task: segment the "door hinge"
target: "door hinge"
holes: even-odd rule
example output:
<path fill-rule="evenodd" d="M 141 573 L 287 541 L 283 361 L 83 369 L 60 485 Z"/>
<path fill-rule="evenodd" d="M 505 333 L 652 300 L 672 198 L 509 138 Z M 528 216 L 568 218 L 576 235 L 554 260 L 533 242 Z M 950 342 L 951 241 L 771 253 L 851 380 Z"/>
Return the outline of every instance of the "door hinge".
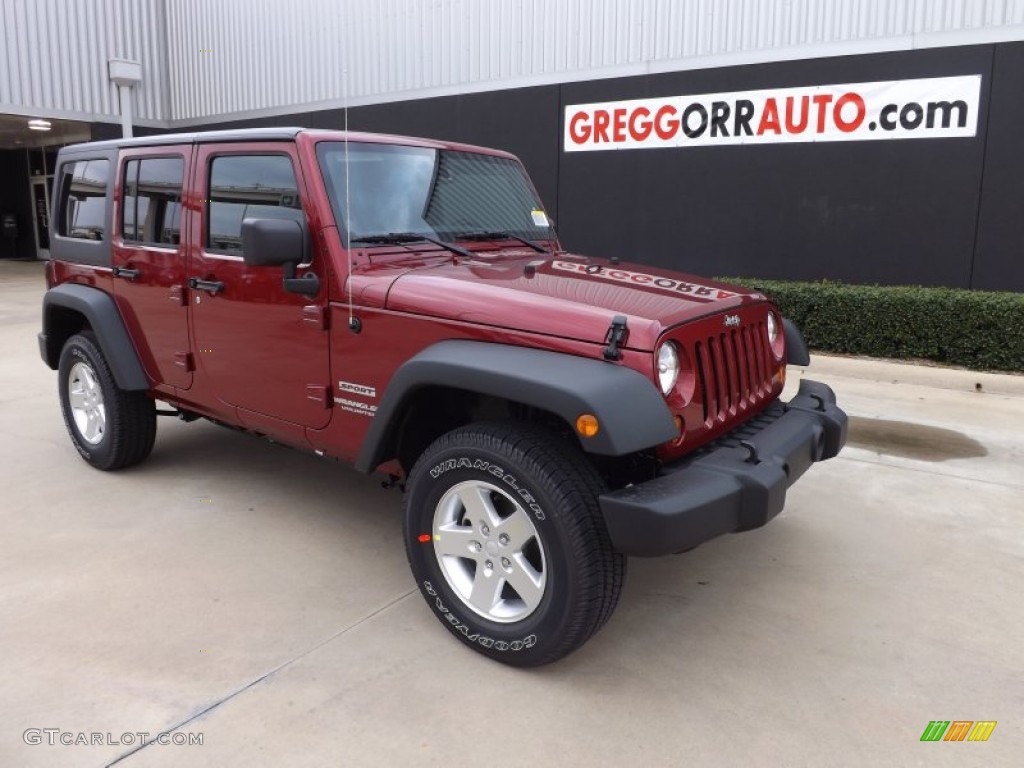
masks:
<path fill-rule="evenodd" d="M 327 330 L 329 326 L 328 315 L 324 307 L 316 305 L 305 305 L 302 310 L 302 317 L 303 323 L 306 323 L 320 330 Z"/>
<path fill-rule="evenodd" d="M 333 404 L 330 387 L 325 385 L 306 385 L 307 399 L 319 403 L 324 409 L 331 408 Z"/>
<path fill-rule="evenodd" d="M 191 372 L 195 370 L 194 357 L 192 353 L 188 352 L 176 352 L 174 355 L 175 365 L 176 365 L 182 368 L 187 372 Z"/>

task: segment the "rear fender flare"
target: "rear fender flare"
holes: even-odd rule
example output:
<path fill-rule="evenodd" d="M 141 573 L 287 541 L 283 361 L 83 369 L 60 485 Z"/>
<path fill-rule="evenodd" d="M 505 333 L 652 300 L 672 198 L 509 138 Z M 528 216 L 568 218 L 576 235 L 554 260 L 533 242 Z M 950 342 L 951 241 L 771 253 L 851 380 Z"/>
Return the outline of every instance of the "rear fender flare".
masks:
<path fill-rule="evenodd" d="M 47 291 L 43 300 L 43 330 L 39 337 L 41 354 L 44 361 L 52 369 L 57 370 L 64 339 L 54 336 L 53 319 L 57 308 L 67 309 L 82 315 L 94 333 L 119 388 L 125 391 L 144 391 L 150 389 L 150 384 L 122 318 L 112 297 L 103 291 L 89 286 L 65 283 Z"/>

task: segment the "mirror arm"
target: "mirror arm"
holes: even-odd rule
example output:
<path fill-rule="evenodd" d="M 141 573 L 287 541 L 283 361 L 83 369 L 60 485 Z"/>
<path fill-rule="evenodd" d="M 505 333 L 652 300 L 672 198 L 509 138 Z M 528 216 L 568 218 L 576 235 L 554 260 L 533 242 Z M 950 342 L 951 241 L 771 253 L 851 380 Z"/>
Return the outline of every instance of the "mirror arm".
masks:
<path fill-rule="evenodd" d="M 296 262 L 286 262 L 283 266 L 283 287 L 286 292 L 302 294 L 312 297 L 319 293 L 320 287 L 320 283 L 316 274 L 312 272 L 308 272 L 301 277 L 296 277 Z"/>

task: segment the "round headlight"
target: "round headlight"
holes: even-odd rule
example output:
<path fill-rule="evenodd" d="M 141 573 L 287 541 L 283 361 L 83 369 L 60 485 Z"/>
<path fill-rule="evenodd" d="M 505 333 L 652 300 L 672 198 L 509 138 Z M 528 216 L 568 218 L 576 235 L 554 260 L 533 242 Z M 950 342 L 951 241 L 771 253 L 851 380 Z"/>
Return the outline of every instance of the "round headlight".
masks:
<path fill-rule="evenodd" d="M 669 341 L 662 344 L 657 353 L 657 372 L 659 385 L 663 394 L 667 396 L 675 386 L 679 375 L 679 357 L 675 345 Z"/>
<path fill-rule="evenodd" d="M 778 324 L 774 312 L 769 312 L 767 318 L 767 334 L 770 345 L 774 345 L 778 335 Z"/>

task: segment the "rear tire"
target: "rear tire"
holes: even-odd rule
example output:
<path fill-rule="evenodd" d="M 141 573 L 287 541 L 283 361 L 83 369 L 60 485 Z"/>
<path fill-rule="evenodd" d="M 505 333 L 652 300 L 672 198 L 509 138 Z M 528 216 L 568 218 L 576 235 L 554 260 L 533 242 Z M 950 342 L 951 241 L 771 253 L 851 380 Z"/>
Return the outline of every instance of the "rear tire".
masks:
<path fill-rule="evenodd" d="M 420 590 L 439 619 L 462 642 L 490 658 L 515 666 L 537 666 L 558 660 L 583 645 L 611 616 L 623 586 L 626 558 L 612 547 L 597 500 L 605 484 L 579 451 L 548 432 L 525 424 L 474 424 L 447 433 L 428 446 L 408 476 L 405 515 L 406 553 Z"/>
<path fill-rule="evenodd" d="M 145 392 L 125 391 L 119 388 L 92 332 L 85 331 L 68 339 L 62 350 L 58 372 L 58 387 L 65 425 L 76 449 L 88 463 L 101 470 L 116 470 L 139 463 L 150 454 L 155 441 L 156 425 L 155 403 Z"/>

